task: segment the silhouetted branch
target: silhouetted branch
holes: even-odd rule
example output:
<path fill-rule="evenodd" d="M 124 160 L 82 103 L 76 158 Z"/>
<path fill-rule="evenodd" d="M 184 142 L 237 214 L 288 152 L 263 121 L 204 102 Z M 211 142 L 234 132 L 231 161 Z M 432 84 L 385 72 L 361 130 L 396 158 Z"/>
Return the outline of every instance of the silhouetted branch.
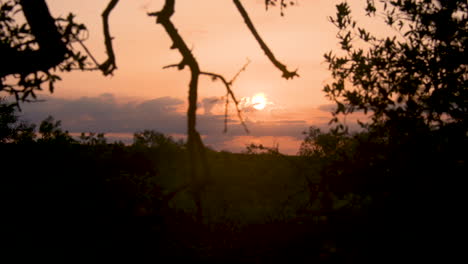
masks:
<path fill-rule="evenodd" d="M 163 69 L 176 68 L 178 68 L 180 71 L 180 68 L 181 64 L 172 64 L 164 66 L 163 65 Z"/>
<path fill-rule="evenodd" d="M 177 67 L 180 71 L 187 66 L 190 68 L 191 76 L 189 86 L 189 105 L 187 114 L 188 130 L 188 138 L 187 143 L 190 159 L 190 172 L 192 179 L 192 187 L 194 200 L 198 209 L 197 218 L 200 222 L 202 219 L 202 211 L 200 190 L 206 186 L 206 181 L 197 178 L 199 168 L 208 176 L 209 172 L 205 149 L 199 133 L 196 129 L 196 114 L 197 104 L 198 82 L 200 75 L 212 76 L 213 80 L 220 79 L 226 87 L 228 95 L 227 98 L 231 97 L 235 102 L 238 115 L 246 131 L 248 130 L 242 118 L 241 113 L 238 107 L 238 102 L 231 88 L 232 84 L 242 71 L 247 67 L 248 63 L 228 82 L 222 75 L 209 72 L 202 72 L 197 61 L 189 48 L 170 19 L 174 13 L 175 0 L 166 0 L 161 11 L 147 14 L 150 16 L 156 16 L 156 24 L 161 24 L 173 42 L 171 49 L 177 49 L 182 56 L 181 62 L 177 64 L 173 64 L 163 67 L 166 68 Z M 249 28 L 272 63 L 283 72 L 283 77 L 288 79 L 298 75 L 296 71 L 292 72 L 288 71 L 286 67 L 277 60 L 256 31 L 247 13 L 241 4 L 239 0 L 233 0 Z M 226 117 L 225 124 L 226 127 L 227 118 Z"/>
<path fill-rule="evenodd" d="M 84 45 L 83 41 L 77 38 L 75 38 L 75 39 L 85 51 L 91 59 L 96 66 L 98 68 L 88 69 L 86 70 L 96 70 L 100 69 L 100 65 L 97 60 L 92 54 L 85 44 Z"/>
<path fill-rule="evenodd" d="M 228 120 L 228 115 L 229 99 L 229 90 L 227 90 L 225 97 L 225 105 L 224 122 L 224 131 L 222 132 L 226 133 L 227 132 Z M 239 114 L 239 110 L 237 106 L 236 107 L 236 108 Z"/>
<path fill-rule="evenodd" d="M 225 134 L 227 131 L 228 116 L 228 112 L 229 100 L 230 90 L 227 90 L 226 96 L 225 109 L 224 131 Z M 240 74 L 241 72 L 245 71 L 250 62 L 250 61 L 248 58 L 247 61 L 245 65 L 236 73 L 229 83 L 232 85 L 232 84 L 237 78 Z M 249 132 L 245 123 L 242 119 L 241 117 L 241 113 L 238 107 L 238 103 L 234 100 L 235 102 L 236 109 L 240 120 L 244 127 L 244 128 L 248 134 Z M 234 97 L 232 98 L 235 99 L 235 98 Z"/>
<path fill-rule="evenodd" d="M 150 13 L 147 15 L 152 16 L 156 16 L 156 23 L 161 24 L 173 42 L 172 49 L 177 49 L 181 54 L 183 59 L 178 65 L 179 70 L 183 69 L 187 65 L 190 69 L 191 73 L 191 77 L 189 85 L 189 104 L 187 116 L 188 116 L 188 138 L 187 143 L 190 160 L 190 170 L 192 181 L 192 187 L 195 203 L 197 207 L 197 219 L 200 223 L 202 219 L 201 190 L 204 186 L 200 183 L 204 182 L 197 178 L 197 167 L 201 165 L 201 170 L 204 172 L 205 176 L 209 177 L 209 172 L 205 149 L 200 136 L 196 128 L 196 119 L 197 97 L 198 83 L 200 72 L 198 63 L 190 50 L 170 19 L 174 12 L 175 0 L 166 0 L 163 8 L 160 12 Z"/>
<path fill-rule="evenodd" d="M 99 66 L 105 76 L 113 73 L 113 71 L 117 68 L 115 58 L 115 56 L 112 43 L 112 39 L 113 39 L 110 34 L 109 26 L 109 22 L 108 22 L 111 11 L 113 10 L 119 1 L 120 0 L 111 0 L 106 8 L 103 12 L 102 14 L 103 24 L 103 28 L 105 41 L 105 45 L 108 57 L 108 58 L 105 62 L 100 65 Z"/>
<path fill-rule="evenodd" d="M 250 62 L 250 60 L 248 60 L 246 64 L 238 71 L 230 81 L 227 81 L 224 76 L 214 73 L 201 71 L 200 74 L 203 75 L 211 76 L 214 80 L 220 79 L 222 81 L 226 88 L 227 92 L 226 96 L 225 117 L 225 127 L 224 132 L 227 132 L 227 109 L 229 101 L 229 96 L 233 99 L 237 112 L 240 121 L 244 128 L 247 133 L 249 133 L 249 131 L 244 121 L 240 110 L 238 106 L 239 102 L 236 98 L 231 88 L 231 87 L 233 83 L 237 78 L 240 74 L 242 72 L 246 69 Z M 178 64 L 171 64 L 163 67 L 163 69 L 173 68 L 177 67 L 177 68 L 181 69 L 181 65 L 180 63 Z"/>
<path fill-rule="evenodd" d="M 250 63 L 250 61 L 247 57 L 247 61 L 245 65 L 244 63 L 244 65 L 233 77 L 229 82 L 232 86 L 233 83 L 237 78 L 240 74 L 241 73 L 246 70 L 247 67 Z"/>
<path fill-rule="evenodd" d="M 277 68 L 284 74 L 281 76 L 287 79 L 292 78 L 299 75 L 297 74 L 297 70 L 293 71 L 292 72 L 288 70 L 286 66 L 277 60 L 272 52 L 260 36 L 252 22 L 247 12 L 241 3 L 240 0 L 233 0 L 233 1 L 244 20 L 247 26 L 259 44 L 262 49 L 273 64 Z"/>

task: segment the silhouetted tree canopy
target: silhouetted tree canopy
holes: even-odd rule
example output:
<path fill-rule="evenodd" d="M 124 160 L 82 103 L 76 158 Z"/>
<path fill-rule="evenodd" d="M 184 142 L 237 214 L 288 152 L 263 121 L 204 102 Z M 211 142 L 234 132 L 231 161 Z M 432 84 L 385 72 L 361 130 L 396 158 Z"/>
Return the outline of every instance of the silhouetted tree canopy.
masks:
<path fill-rule="evenodd" d="M 53 94 L 55 81 L 61 80 L 58 72 L 69 72 L 75 70 L 99 70 L 105 75 L 110 75 L 117 68 L 110 33 L 108 20 L 111 12 L 120 0 L 110 0 L 102 14 L 104 42 L 108 59 L 102 63 L 98 63 L 84 44 L 87 37 L 85 25 L 75 22 L 75 16 L 71 13 L 65 18 L 52 18 L 45 0 L 1 0 L 0 5 L 0 56 L 2 60 L 0 67 L 0 92 L 4 91 L 9 94 L 14 95 L 16 106 L 21 101 L 27 101 L 36 100 L 36 92 L 44 89 L 44 85 L 48 84 L 49 91 Z M 81 45 L 86 55 L 73 46 L 77 43 Z M 18 13 L 23 13 L 26 20 L 25 23 L 18 17 Z"/>
<path fill-rule="evenodd" d="M 407 125 L 412 122 L 435 128 L 454 123 L 464 124 L 467 128 L 468 106 L 468 62 L 466 58 L 466 48 L 468 44 L 468 2 L 461 0 L 441 1 L 437 0 L 427 1 L 412 0 L 384 1 L 377 3 L 373 0 L 367 0 L 366 15 L 376 19 L 381 16 L 394 34 L 386 37 L 377 37 L 353 19 L 349 5 L 345 2 L 338 4 L 336 17 L 330 17 L 330 21 L 339 29 L 338 37 L 341 45 L 341 52 L 329 52 L 325 56 L 335 82 L 323 88 L 326 95 L 337 104 L 334 122 L 339 114 L 347 114 L 359 111 L 370 112 L 373 124 L 392 122 L 402 125 L 398 120 L 408 119 Z"/>
<path fill-rule="evenodd" d="M 138 146 L 150 148 L 173 147 L 181 148 L 185 144 L 181 141 L 176 142 L 171 136 L 167 136 L 163 134 L 153 130 L 146 130 L 134 133 L 133 138 L 133 144 L 138 147 Z"/>
<path fill-rule="evenodd" d="M 332 84 L 325 86 L 324 92 L 337 106 L 331 121 L 339 125 L 329 132 L 323 132 L 313 126 L 305 133 L 306 137 L 300 148 L 299 155 L 319 159 L 322 183 L 337 193 L 370 193 L 377 201 L 389 193 L 395 194 L 401 202 L 424 198 L 429 200 L 430 192 L 443 185 L 445 191 L 456 187 L 457 177 L 466 174 L 466 148 L 468 144 L 467 130 L 468 100 L 468 62 L 465 55 L 468 42 L 468 3 L 464 1 L 420 1 L 416 0 L 396 1 L 369 1 L 365 7 L 366 14 L 373 19 L 382 17 L 395 36 L 376 37 L 353 19 L 349 5 L 345 2 L 338 4 L 336 16 L 329 19 L 339 29 L 338 38 L 341 50 L 328 52 L 325 57 L 334 80 Z M 371 118 L 367 121 L 361 121 L 362 131 L 349 131 L 341 121 L 340 116 L 364 111 Z M 398 204 L 403 209 L 406 205 Z"/>
<path fill-rule="evenodd" d="M 26 143 L 34 141 L 36 137 L 34 124 L 30 124 L 20 119 L 18 115 L 14 106 L 10 104 L 4 99 L 0 98 L 0 143 L 8 143 L 12 142 L 21 143 Z"/>
<path fill-rule="evenodd" d="M 90 65 L 86 62 L 87 57 L 74 49 L 71 44 L 83 40 L 83 32 L 87 30 L 84 25 L 75 22 L 74 15 L 70 14 L 65 18 L 53 18 L 50 14 L 45 0 L 1 0 L 0 5 L 0 56 L 3 60 L 0 64 L 0 91 L 4 91 L 15 96 L 16 101 L 27 101 L 36 98 L 36 91 L 44 89 L 43 85 L 47 84 L 50 92 L 54 92 L 54 83 L 61 78 L 56 74 L 60 71 L 84 70 Z M 22 23 L 18 16 L 19 11 L 23 13 L 26 21 Z"/>

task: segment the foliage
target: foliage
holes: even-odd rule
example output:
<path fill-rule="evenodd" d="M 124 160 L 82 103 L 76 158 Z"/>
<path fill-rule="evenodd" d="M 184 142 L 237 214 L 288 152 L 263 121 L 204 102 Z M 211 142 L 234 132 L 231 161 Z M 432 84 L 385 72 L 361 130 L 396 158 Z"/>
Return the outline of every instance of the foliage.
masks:
<path fill-rule="evenodd" d="M 270 147 L 263 146 L 263 144 L 258 144 L 252 143 L 248 145 L 247 145 L 244 153 L 247 154 L 251 155 L 254 154 L 262 154 L 275 155 L 279 155 L 279 146 L 278 144 L 274 145 L 276 146 Z"/>
<path fill-rule="evenodd" d="M 298 154 L 305 157 L 313 157 L 311 156 L 320 157 L 329 157 L 333 155 L 339 148 L 346 144 L 346 141 L 350 139 L 345 134 L 340 132 L 336 130 L 333 130 L 328 133 L 324 133 L 318 128 L 311 126 L 308 132 L 302 132 L 306 136 L 301 144 Z"/>
<path fill-rule="evenodd" d="M 154 148 L 171 147 L 181 148 L 184 144 L 182 140 L 176 142 L 171 136 L 167 136 L 163 134 L 153 130 L 145 130 L 143 131 L 134 133 L 133 138 L 133 145 L 139 147 Z"/>
<path fill-rule="evenodd" d="M 9 66 L 13 69 L 1 68 L 0 73 L 0 90 L 14 96 L 17 103 L 20 101 L 28 101 L 32 99 L 36 99 L 36 92 L 44 89 L 44 85 L 48 85 L 48 89 L 52 94 L 54 91 L 54 84 L 61 79 L 57 72 L 68 72 L 74 70 L 84 70 L 89 68 L 90 64 L 87 57 L 73 47 L 73 43 L 85 41 L 86 35 L 86 27 L 82 24 L 76 22 L 73 14 L 69 14 L 66 18 L 58 18 L 54 19 L 56 29 L 59 33 L 62 44 L 66 49 L 63 59 L 59 58 L 57 63 L 51 63 L 54 65 L 46 65 L 46 62 L 35 62 L 34 58 L 45 61 L 54 57 L 54 53 L 59 51 L 52 49 L 48 49 L 44 43 L 39 43 L 38 36 L 35 35 L 40 29 L 33 30 L 31 25 L 23 21 L 18 17 L 18 13 L 22 11 L 22 5 L 29 1 L 10 0 L 0 1 L 0 53 L 5 58 L 18 61 L 3 62 L 5 67 Z M 23 65 L 15 65 L 19 63 L 23 63 Z M 43 30 L 50 31 L 50 29 L 41 29 Z M 29 60 L 29 64 L 28 62 L 22 60 Z M 40 28 L 36 24 L 35 27 Z"/>
<path fill-rule="evenodd" d="M 281 16 L 284 16 L 284 9 L 288 7 L 288 6 L 292 6 L 297 5 L 297 1 L 287 0 L 265 0 L 265 6 L 268 11 L 269 6 L 278 6 L 278 4 L 280 8 L 280 12 Z"/>
<path fill-rule="evenodd" d="M 1 143 L 0 160 L 8 165 L 2 171 L 2 207 L 6 213 L 24 218 L 34 214 L 36 219 L 45 219 L 46 223 L 29 227 L 21 233 L 21 224 L 15 223 L 8 226 L 16 232 L 19 228 L 22 239 L 29 240 L 45 229 L 50 237 L 60 236 L 64 230 L 68 230 L 65 238 L 56 240 L 78 257 L 87 256 L 81 246 L 78 253 L 66 242 L 80 238 L 87 240 L 87 247 L 99 254 L 119 258 L 113 250 L 122 249 L 134 258 L 143 254 L 150 259 L 161 256 L 179 256 L 186 253 L 188 261 L 204 257 L 215 262 L 228 258 L 242 262 L 245 255 L 255 251 L 259 259 L 271 256 L 272 252 L 278 252 L 286 260 L 296 257 L 300 260 L 306 259 L 316 260 L 324 244 L 335 241 L 336 237 L 363 236 L 362 230 L 352 230 L 361 222 L 361 213 L 368 208 L 369 196 L 358 193 L 346 193 L 341 211 L 341 216 L 331 209 L 336 200 L 330 192 L 321 190 L 316 196 L 323 203 L 318 206 L 308 204 L 313 194 L 304 185 L 304 173 L 314 173 L 316 168 L 306 171 L 300 165 L 306 165 L 300 157 L 282 156 L 276 149 L 252 144 L 252 151 L 268 151 L 260 155 L 208 152 L 208 165 L 215 176 L 204 192 L 204 226 L 194 221 L 195 206 L 187 187 L 190 183 L 188 159 L 185 151 L 172 151 L 175 143 L 171 138 L 154 131 L 135 132 L 135 140 L 132 146 L 106 143 L 103 134 L 83 133 L 79 141 L 71 141 L 67 132 L 62 130 L 59 122 L 50 117 L 41 123 L 40 130 L 42 137 L 30 144 Z M 331 174 L 343 167 L 332 167 L 333 163 L 326 163 L 333 180 L 340 181 L 339 174 Z M 346 256 L 344 249 L 348 249 L 350 242 L 340 243 L 339 254 Z M 336 213 L 328 221 L 321 211 L 326 209 L 329 214 Z M 344 144 L 334 155 L 340 157 L 346 150 Z M 305 206 L 310 210 L 301 215 L 298 209 Z M 340 163 L 344 168 L 355 169 L 348 163 Z M 67 219 L 79 219 L 79 223 L 75 224 Z M 345 230 L 344 235 L 338 234 L 336 230 Z M 313 137 L 321 135 L 315 129 Z M 317 183 L 317 179 L 310 179 L 312 184 Z M 62 217 L 60 221 L 52 221 L 57 217 Z M 320 221 L 314 220 L 318 213 Z M 132 246 L 138 248 L 132 252 Z"/>
<path fill-rule="evenodd" d="M 1 99 L 0 104 L 0 142 L 4 142 L 9 139 L 11 138 L 14 133 L 14 129 L 15 130 L 13 126 L 16 122 L 18 118 L 15 114 L 14 115 L 15 110 L 12 106 L 7 104 L 3 102 L 3 99 Z"/>
<path fill-rule="evenodd" d="M 68 131 L 63 131 L 61 128 L 61 120 L 55 121 L 52 116 L 48 116 L 45 120 L 42 121 L 39 127 L 39 133 L 41 134 L 41 138 L 37 141 L 41 142 L 45 142 L 68 143 L 72 143 L 76 141 L 70 136 Z"/>
<path fill-rule="evenodd" d="M 338 36 L 343 54 L 332 52 L 327 53 L 325 57 L 335 81 L 323 89 L 326 95 L 337 104 L 334 121 L 338 121 L 338 115 L 361 111 L 372 113 L 372 124 L 379 124 L 401 120 L 420 123 L 436 129 L 451 123 L 466 123 L 468 115 L 468 66 L 465 56 L 468 43 L 468 3 L 463 0 L 444 1 L 392 0 L 381 1 L 385 23 L 396 32 L 394 36 L 378 37 L 358 25 L 351 15 L 351 10 L 346 2 L 337 5 L 337 15 L 329 19 L 339 30 Z M 380 15 L 377 11 L 378 5 L 372 0 L 367 0 L 366 14 L 372 18 Z"/>
<path fill-rule="evenodd" d="M 79 139 L 81 144 L 88 145 L 103 145 L 107 144 L 107 140 L 105 137 L 104 133 L 99 133 L 89 132 L 88 135 L 86 133 L 82 132 Z"/>
<path fill-rule="evenodd" d="M 10 104 L 4 99 L 0 99 L 0 143 L 13 142 L 21 143 L 30 142 L 34 140 L 36 136 L 34 132 L 35 128 L 35 124 L 29 124 L 26 122 L 20 120 L 16 112 L 14 105 Z"/>
<path fill-rule="evenodd" d="M 340 125 L 325 134 L 312 127 L 301 147 L 300 154 L 322 158 L 321 172 L 323 184 L 329 185 L 331 191 L 343 193 L 371 193 L 378 206 L 383 206 L 382 199 L 392 192 L 393 206 L 411 210 L 411 203 L 402 201 L 414 201 L 423 198 L 430 200 L 430 191 L 446 184 L 447 190 L 455 187 L 456 176 L 466 174 L 466 155 L 462 154 L 468 145 L 467 131 L 468 99 L 468 65 L 464 57 L 466 47 L 468 43 L 468 4 L 464 1 L 451 1 L 383 0 L 378 3 L 368 0 L 366 8 L 367 15 L 373 18 L 382 13 L 386 24 L 394 30 L 395 36 L 376 37 L 358 24 L 352 17 L 350 8 L 346 2 L 337 5 L 337 15 L 329 20 L 339 29 L 338 38 L 342 51 L 326 53 L 325 57 L 334 78 L 333 84 L 324 87 L 325 94 L 337 105 L 332 121 Z M 339 121 L 338 116 L 354 113 L 360 110 L 371 117 L 367 123 L 360 123 L 364 130 L 358 133 L 350 133 Z"/>
<path fill-rule="evenodd" d="M 12 141 L 17 143 L 24 144 L 31 143 L 35 141 L 37 136 L 36 135 L 35 131 L 36 129 L 36 125 L 27 123 L 28 122 L 21 121 L 15 129 L 15 132 L 13 136 Z"/>

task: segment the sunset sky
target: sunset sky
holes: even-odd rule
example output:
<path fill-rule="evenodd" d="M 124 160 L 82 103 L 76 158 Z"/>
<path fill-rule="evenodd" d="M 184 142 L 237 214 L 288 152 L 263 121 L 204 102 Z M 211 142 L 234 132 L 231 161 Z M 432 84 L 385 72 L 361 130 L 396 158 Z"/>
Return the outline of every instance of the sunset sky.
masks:
<path fill-rule="evenodd" d="M 248 143 L 262 143 L 267 146 L 279 145 L 280 152 L 291 154 L 297 153 L 304 131 L 311 125 L 325 127 L 330 118 L 331 102 L 326 99 L 322 89 L 324 85 L 332 81 L 322 54 L 332 50 L 338 50 L 337 30 L 326 18 L 335 14 L 336 0 L 297 0 L 297 5 L 286 9 L 284 18 L 280 16 L 279 7 L 265 11 L 264 0 L 242 0 L 244 5 L 261 35 L 279 60 L 288 66 L 290 70 L 298 69 L 300 77 L 293 80 L 281 79 L 281 72 L 272 65 L 248 30 L 231 0 L 177 0 L 173 21 L 197 58 L 202 70 L 221 74 L 230 79 L 250 59 L 250 64 L 235 82 L 233 88 L 237 97 L 243 99 L 243 114 L 252 133 L 246 134 L 239 124 L 232 104 L 229 131 L 223 135 L 224 118 L 223 113 L 225 89 L 220 82 L 212 82 L 210 78 L 202 77 L 199 87 L 198 129 L 203 135 L 205 143 L 217 150 L 242 151 Z M 171 43 L 163 28 L 155 23 L 155 17 L 148 17 L 146 13 L 160 10 L 165 0 L 122 0 L 111 15 L 110 22 L 118 68 L 113 77 L 104 77 L 100 72 L 74 72 L 61 75 L 63 79 L 57 86 L 54 94 L 42 93 L 40 97 L 47 102 L 24 105 L 24 117 L 37 123 L 49 114 L 62 121 L 63 127 L 73 133 L 86 132 L 106 132 L 110 139 L 128 139 L 133 132 L 145 129 L 152 129 L 178 137 L 183 136 L 186 130 L 185 114 L 187 103 L 189 70 L 161 69 L 166 65 L 178 63 L 181 57 L 177 51 L 170 49 Z M 104 62 L 105 55 L 100 14 L 107 4 L 108 0 L 47 0 L 53 16 L 66 16 L 70 11 L 77 15 L 76 20 L 85 24 L 90 32 L 86 44 L 98 61 Z M 382 24 L 365 18 L 362 12 L 366 0 L 349 1 L 357 19 L 373 31 L 381 33 L 387 30 Z M 266 97 L 265 108 L 249 106 L 253 96 L 261 93 Z"/>

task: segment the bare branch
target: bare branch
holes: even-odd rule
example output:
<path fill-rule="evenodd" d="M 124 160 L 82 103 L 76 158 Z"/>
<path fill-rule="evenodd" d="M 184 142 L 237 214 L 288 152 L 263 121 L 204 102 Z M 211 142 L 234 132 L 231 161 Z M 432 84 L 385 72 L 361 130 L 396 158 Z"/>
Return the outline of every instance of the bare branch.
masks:
<path fill-rule="evenodd" d="M 294 78 L 295 76 L 299 77 L 296 70 L 292 72 L 288 70 L 286 66 L 277 60 L 272 52 L 260 36 L 252 22 L 247 12 L 240 1 L 241 0 L 233 0 L 233 1 L 244 20 L 247 26 L 259 44 L 261 48 L 265 53 L 266 55 L 274 65 L 277 68 L 283 73 L 282 77 L 286 79 Z"/>
<path fill-rule="evenodd" d="M 100 66 L 98 62 L 94 56 L 92 54 L 85 44 L 84 45 L 83 41 L 77 38 L 75 38 L 75 39 L 85 51 L 91 59 L 96 66 L 97 67 L 96 70 L 101 69 L 99 68 Z"/>
<path fill-rule="evenodd" d="M 178 68 L 178 70 L 182 70 L 184 68 L 185 64 L 182 62 L 178 64 L 172 64 L 164 66 L 163 69 L 174 68 Z"/>
<path fill-rule="evenodd" d="M 240 74 L 241 72 L 245 71 L 247 67 L 250 63 L 251 62 L 250 59 L 247 58 L 247 62 L 246 63 L 233 77 L 229 82 L 232 86 L 233 83 L 237 78 Z"/>
<path fill-rule="evenodd" d="M 194 144 L 198 133 L 196 130 L 196 114 L 197 100 L 198 78 L 200 74 L 200 71 L 198 63 L 190 50 L 170 19 L 174 12 L 175 0 L 166 0 L 163 8 L 160 12 L 150 13 L 148 15 L 157 17 L 157 23 L 162 25 L 173 42 L 172 48 L 179 50 L 183 58 L 182 62 L 176 65 L 169 65 L 164 68 L 175 67 L 182 69 L 186 64 L 191 69 L 191 78 L 189 86 L 189 107 L 187 115 L 188 115 L 188 144 Z"/>
<path fill-rule="evenodd" d="M 105 62 L 100 65 L 99 66 L 104 75 L 108 75 L 113 73 L 113 71 L 117 68 L 116 63 L 115 56 L 112 43 L 112 39 L 113 39 L 110 34 L 109 26 L 109 22 L 108 22 L 111 11 L 113 10 L 119 1 L 120 0 L 111 0 L 102 14 L 103 23 L 103 27 L 105 42 L 106 49 L 108 57 L 108 58 Z"/>

